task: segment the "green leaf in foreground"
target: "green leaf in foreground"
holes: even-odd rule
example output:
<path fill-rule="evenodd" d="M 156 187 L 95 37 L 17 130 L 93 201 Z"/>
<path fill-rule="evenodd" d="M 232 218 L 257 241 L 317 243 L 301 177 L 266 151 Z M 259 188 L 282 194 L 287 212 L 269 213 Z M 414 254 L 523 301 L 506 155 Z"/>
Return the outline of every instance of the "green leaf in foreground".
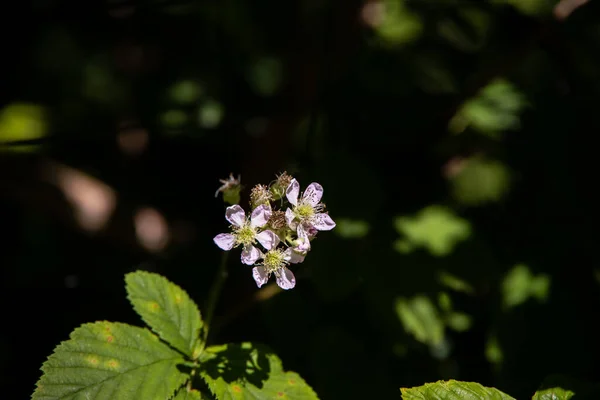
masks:
<path fill-rule="evenodd" d="M 194 389 L 193 389 L 189 391 L 184 387 L 179 390 L 177 394 L 172 400 L 201 400 L 202 398 L 200 392 Z"/>
<path fill-rule="evenodd" d="M 318 400 L 317 396 L 310 386 L 295 372 L 284 372 L 280 359 L 266 348 L 249 343 L 242 343 L 208 347 L 205 351 L 206 360 L 202 364 L 202 370 L 200 374 L 218 400 L 249 399 L 282 399 L 305 400 Z"/>
<path fill-rule="evenodd" d="M 170 398 L 186 380 L 188 375 L 180 371 L 177 366 L 184 361 L 178 353 L 160 341 L 159 338 L 146 329 L 120 323 L 104 322 L 96 322 L 83 325 L 72 332 L 69 339 L 58 346 L 42 367 L 43 374 L 32 397 L 33 400 L 67 399 L 72 400 L 129 400 L 133 399 L 162 400 Z"/>
<path fill-rule="evenodd" d="M 197 356 L 194 352 L 200 339 L 200 331 L 203 325 L 198 308 L 185 291 L 158 274 L 141 271 L 132 272 L 125 276 L 128 297 L 135 310 L 142 318 L 145 323 L 164 340 L 185 354 L 193 358 Z"/>
<path fill-rule="evenodd" d="M 478 383 L 450 380 L 448 381 L 440 381 L 433 383 L 429 383 L 422 386 L 410 388 L 400 388 L 403 400 L 482 400 L 514 400 L 514 398 L 494 388 L 485 387 Z"/>
<path fill-rule="evenodd" d="M 555 388 L 550 388 L 537 391 L 533 396 L 532 400 L 568 400 L 572 398 L 575 394 L 573 391 L 564 389 L 559 387 L 553 387 Z"/>

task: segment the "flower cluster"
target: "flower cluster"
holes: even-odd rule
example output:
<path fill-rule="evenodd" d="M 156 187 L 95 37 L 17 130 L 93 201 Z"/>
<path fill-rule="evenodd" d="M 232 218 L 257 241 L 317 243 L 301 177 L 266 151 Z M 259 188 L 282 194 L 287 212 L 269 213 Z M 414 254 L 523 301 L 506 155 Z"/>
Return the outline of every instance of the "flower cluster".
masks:
<path fill-rule="evenodd" d="M 284 173 L 268 186 L 258 185 L 253 188 L 250 194 L 251 215 L 247 217 L 243 208 L 237 204 L 231 206 L 226 209 L 225 219 L 231 224 L 231 232 L 217 235 L 214 239 L 216 245 L 226 251 L 242 245 L 241 262 L 247 265 L 253 265 L 252 275 L 259 288 L 266 283 L 271 275 L 275 276 L 277 285 L 285 290 L 294 288 L 296 280 L 288 265 L 303 262 L 311 247 L 311 242 L 319 232 L 333 229 L 337 225 L 325 211 L 325 206 L 321 201 L 323 189 L 320 184 L 313 182 L 301 194 L 299 181 Z"/>

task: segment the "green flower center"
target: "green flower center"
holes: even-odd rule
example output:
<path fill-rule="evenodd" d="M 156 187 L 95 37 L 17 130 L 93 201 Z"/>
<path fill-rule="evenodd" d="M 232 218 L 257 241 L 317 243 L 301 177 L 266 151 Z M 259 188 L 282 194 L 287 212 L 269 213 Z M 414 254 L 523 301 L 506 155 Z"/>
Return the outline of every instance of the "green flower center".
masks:
<path fill-rule="evenodd" d="M 245 246 L 253 244 L 255 240 L 256 233 L 255 229 L 248 225 L 243 226 L 235 229 L 234 234 L 237 243 Z"/>
<path fill-rule="evenodd" d="M 279 249 L 275 249 L 267 252 L 264 256 L 263 265 L 266 269 L 269 274 L 279 269 L 286 264 L 287 264 L 284 258 L 285 256 L 283 251 Z"/>
<path fill-rule="evenodd" d="M 309 204 L 299 204 L 295 209 L 295 213 L 299 219 L 306 219 L 312 217 L 314 214 L 314 207 Z"/>

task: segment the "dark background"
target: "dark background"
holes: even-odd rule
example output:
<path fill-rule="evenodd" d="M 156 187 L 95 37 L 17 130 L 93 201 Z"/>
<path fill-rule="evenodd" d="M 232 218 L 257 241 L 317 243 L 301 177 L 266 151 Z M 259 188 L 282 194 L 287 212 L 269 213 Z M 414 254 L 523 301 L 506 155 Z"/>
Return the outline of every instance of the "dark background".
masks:
<path fill-rule="evenodd" d="M 248 267 L 240 264 L 238 249 L 229 258 L 229 272 L 216 313 L 215 343 L 250 340 L 266 343 L 281 357 L 285 368 L 299 372 L 323 399 L 399 398 L 398 389 L 450 377 L 496 387 L 518 398 L 529 398 L 547 375 L 558 373 L 593 382 L 598 371 L 599 335 L 597 147 L 600 52 L 599 4 L 594 0 L 577 8 L 577 0 L 467 1 L 297 1 L 188 0 L 89 2 L 41 0 L 8 3 L 3 10 L 0 108 L 0 248 L 2 319 L 0 334 L 0 385 L 3 396 L 14 399 L 30 397 L 44 360 L 80 324 L 101 319 L 142 325 L 125 298 L 123 274 L 140 268 L 157 272 L 185 288 L 203 309 L 221 254 L 211 238 L 227 229 L 222 199 L 213 197 L 221 179 L 240 172 L 246 195 L 254 184 L 267 183 L 285 169 L 299 179 L 303 188 L 315 180 L 325 187 L 324 201 L 338 228 L 319 234 L 306 261 L 294 270 L 299 280 L 294 290 L 259 297 Z M 461 279 L 471 289 L 450 288 L 442 273 Z M 158 235 L 156 241 L 143 244 L 144 233 Z M 89 222 L 94 211 L 107 218 Z M 443 308 L 450 298 L 453 311 Z"/>

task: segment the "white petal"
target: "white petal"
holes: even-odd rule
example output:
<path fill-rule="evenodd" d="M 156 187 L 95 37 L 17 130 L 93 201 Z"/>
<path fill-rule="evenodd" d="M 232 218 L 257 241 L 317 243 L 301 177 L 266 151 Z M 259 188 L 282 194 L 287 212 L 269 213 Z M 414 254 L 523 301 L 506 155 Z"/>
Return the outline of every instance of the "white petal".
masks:
<path fill-rule="evenodd" d="M 257 248 L 251 245 L 247 246 L 245 246 L 242 251 L 241 258 L 242 263 L 246 264 L 247 265 L 253 265 L 256 261 L 260 257 L 261 253 Z"/>
<path fill-rule="evenodd" d="M 322 231 L 327 231 L 333 229 L 336 225 L 329 215 L 324 213 L 320 213 L 315 216 L 311 221 L 312 226 L 316 229 Z"/>
<path fill-rule="evenodd" d="M 294 274 L 289 269 L 284 267 L 280 270 L 276 277 L 276 281 L 278 286 L 286 291 L 295 287 L 296 280 Z"/>
<path fill-rule="evenodd" d="M 302 253 L 294 251 L 293 251 L 291 255 L 290 263 L 294 264 L 301 263 L 303 262 L 306 256 L 306 253 Z"/>
<path fill-rule="evenodd" d="M 297 228 L 298 243 L 294 250 L 301 252 L 306 252 L 310 250 L 311 248 L 310 241 L 307 233 L 302 224 L 299 224 Z"/>
<path fill-rule="evenodd" d="M 254 267 L 252 270 L 252 274 L 254 279 L 256 283 L 259 288 L 263 285 L 267 283 L 269 277 L 268 276 L 264 267 Z"/>
<path fill-rule="evenodd" d="M 262 204 L 254 209 L 251 215 L 251 227 L 261 227 L 267 224 L 268 221 L 272 214 L 271 207 L 265 204 Z"/>
<path fill-rule="evenodd" d="M 286 190 L 286 196 L 291 205 L 297 205 L 297 202 L 299 194 L 300 186 L 296 179 L 294 178 Z"/>
<path fill-rule="evenodd" d="M 233 247 L 235 243 L 235 237 L 231 234 L 227 234 L 223 233 L 216 236 L 215 236 L 213 240 L 216 245 L 220 248 L 226 251 L 231 250 Z"/>
<path fill-rule="evenodd" d="M 292 227 L 292 223 L 295 217 L 295 216 L 293 212 L 290 208 L 287 208 L 285 214 L 285 218 L 287 223 L 289 227 Z"/>
<path fill-rule="evenodd" d="M 279 237 L 273 232 L 269 230 L 266 230 L 256 235 L 256 238 L 260 243 L 266 250 L 270 250 L 278 245 L 280 241 Z"/>
<path fill-rule="evenodd" d="M 242 227 L 245 222 L 245 213 L 243 209 L 238 205 L 234 205 L 226 208 L 226 214 L 225 218 L 233 225 L 237 227 Z"/>
<path fill-rule="evenodd" d="M 287 248 L 283 253 L 283 260 L 288 261 L 290 261 L 292 253 L 292 249 L 291 248 Z"/>
<path fill-rule="evenodd" d="M 321 185 L 315 182 L 313 182 L 308 186 L 304 192 L 302 197 L 304 201 L 314 207 L 319 203 L 322 197 L 323 193 L 323 189 Z"/>

